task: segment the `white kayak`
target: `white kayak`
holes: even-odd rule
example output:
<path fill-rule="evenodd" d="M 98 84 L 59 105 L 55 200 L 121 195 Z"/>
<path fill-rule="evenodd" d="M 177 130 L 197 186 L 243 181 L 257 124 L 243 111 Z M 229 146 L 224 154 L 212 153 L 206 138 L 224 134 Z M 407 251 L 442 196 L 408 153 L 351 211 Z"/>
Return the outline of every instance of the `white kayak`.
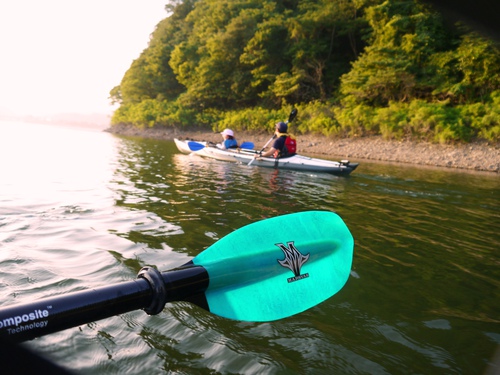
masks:
<path fill-rule="evenodd" d="M 271 157 L 260 157 L 254 160 L 254 155 L 258 152 L 248 148 L 226 149 L 219 149 L 216 145 L 209 143 L 190 140 L 185 140 L 173 139 L 180 152 L 187 154 L 193 153 L 198 155 L 204 157 L 225 161 L 235 162 L 248 165 L 253 160 L 251 165 L 271 168 L 327 173 L 337 175 L 348 175 L 357 168 L 358 163 L 351 163 L 347 160 L 337 161 L 331 161 L 299 155 L 276 159 Z M 244 146 L 254 146 L 251 142 L 241 144 Z"/>

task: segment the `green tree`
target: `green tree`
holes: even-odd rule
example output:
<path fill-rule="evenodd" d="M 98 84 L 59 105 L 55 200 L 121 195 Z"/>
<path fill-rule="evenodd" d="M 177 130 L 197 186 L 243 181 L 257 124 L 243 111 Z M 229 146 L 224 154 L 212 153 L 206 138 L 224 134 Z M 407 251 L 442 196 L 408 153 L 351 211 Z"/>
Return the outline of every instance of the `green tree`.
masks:
<path fill-rule="evenodd" d="M 259 23 L 253 36 L 247 43 L 241 56 L 241 62 L 250 67 L 251 67 L 251 86 L 255 88 L 261 97 L 271 101 L 271 104 L 279 105 L 279 102 L 273 102 L 276 97 L 269 89 L 273 84 L 278 76 L 289 78 L 292 67 L 287 51 L 288 43 L 288 31 L 286 25 L 286 18 L 280 14 L 270 13 L 265 15 L 265 19 Z"/>
<path fill-rule="evenodd" d="M 121 105 L 112 118 L 114 123 L 128 121 L 140 126 L 166 125 L 179 126 L 205 125 L 215 127 L 249 115 L 254 119 L 241 126 L 257 129 L 262 119 L 273 118 L 291 104 L 301 108 L 302 117 L 294 122 L 300 132 L 312 131 L 332 135 L 350 135 L 381 134 L 385 137 L 421 139 L 444 142 L 470 139 L 477 136 L 489 139 L 499 139 L 497 107 L 500 88 L 500 54 L 495 45 L 462 27 L 452 27 L 443 21 L 440 15 L 419 0 L 170 0 L 166 6 L 170 15 L 159 23 L 152 34 L 149 45 L 131 65 L 119 84 L 110 91 L 112 101 Z"/>
<path fill-rule="evenodd" d="M 442 100 L 447 99 L 456 104 L 472 103 L 478 101 L 482 101 L 489 100 L 490 93 L 500 89 L 500 52 L 497 47 L 490 41 L 481 37 L 477 34 L 473 33 L 466 33 L 457 41 L 458 47 L 452 50 L 435 54 L 432 58 L 431 62 L 436 67 L 436 71 L 440 73 L 433 76 L 435 85 L 433 93 L 438 98 Z"/>
<path fill-rule="evenodd" d="M 186 91 L 181 98 L 183 103 L 190 106 L 221 108 L 230 108 L 241 102 L 251 102 L 252 94 L 249 88 L 249 74 L 240 62 L 240 56 L 246 43 L 253 34 L 256 22 L 254 8 L 259 2 L 251 0 L 229 1 L 210 0 L 199 3 L 187 19 L 187 22 L 192 22 L 193 28 L 188 40 L 178 45 L 173 52 L 170 63 L 179 80 L 186 86 Z"/>
<path fill-rule="evenodd" d="M 366 15 L 372 29 L 371 43 L 354 63 L 351 70 L 342 77 L 341 93 L 346 96 L 352 96 L 358 102 L 364 102 L 376 106 L 385 106 L 391 101 L 407 101 L 431 96 L 432 88 L 427 78 L 429 74 L 428 61 L 436 52 L 449 47 L 446 33 L 439 15 L 417 2 L 411 1 L 386 1 L 379 5 L 368 8 Z"/>
<path fill-rule="evenodd" d="M 165 8 L 172 13 L 171 16 L 161 21 L 152 34 L 149 45 L 132 64 L 125 74 L 119 86 L 114 87 L 110 93 L 111 100 L 116 103 L 138 103 L 145 99 L 175 100 L 184 89 L 177 79 L 169 64 L 170 55 L 176 44 L 184 39 L 188 30 L 184 18 L 190 13 L 194 6 L 195 0 L 172 1 Z"/>
<path fill-rule="evenodd" d="M 349 61 L 357 58 L 359 49 L 362 44 L 360 40 L 359 30 L 367 26 L 366 20 L 360 16 L 365 3 L 361 1 L 335 0 L 322 0 L 318 1 L 301 1 L 297 17 L 290 22 L 291 48 L 293 56 L 293 65 L 300 84 L 299 95 L 300 101 L 308 101 L 318 99 L 325 100 L 333 95 L 337 88 L 340 76 L 348 71 Z"/>

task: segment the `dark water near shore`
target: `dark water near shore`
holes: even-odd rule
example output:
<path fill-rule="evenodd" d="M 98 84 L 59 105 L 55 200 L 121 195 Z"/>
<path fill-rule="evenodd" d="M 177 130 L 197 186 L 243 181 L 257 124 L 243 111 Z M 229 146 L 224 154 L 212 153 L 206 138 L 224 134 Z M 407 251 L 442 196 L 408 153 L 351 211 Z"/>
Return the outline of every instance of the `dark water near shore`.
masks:
<path fill-rule="evenodd" d="M 181 265 L 230 232 L 252 222 L 277 215 L 310 210 L 331 210 L 342 216 L 355 238 L 353 269 L 348 283 L 336 296 L 301 315 L 270 323 L 233 322 L 210 314 L 188 303 L 169 304 L 160 315 L 148 316 L 142 311 L 132 312 L 36 339 L 26 345 L 79 374 L 154 374 L 158 373 L 203 374 L 492 374 L 500 370 L 500 179 L 498 174 L 449 170 L 363 162 L 350 177 L 262 169 L 204 159 L 178 153 L 173 142 L 118 137 L 94 130 L 21 123 L 0 123 L 0 304 L 7 305 L 133 279 L 143 265 L 155 265 L 162 271 Z"/>

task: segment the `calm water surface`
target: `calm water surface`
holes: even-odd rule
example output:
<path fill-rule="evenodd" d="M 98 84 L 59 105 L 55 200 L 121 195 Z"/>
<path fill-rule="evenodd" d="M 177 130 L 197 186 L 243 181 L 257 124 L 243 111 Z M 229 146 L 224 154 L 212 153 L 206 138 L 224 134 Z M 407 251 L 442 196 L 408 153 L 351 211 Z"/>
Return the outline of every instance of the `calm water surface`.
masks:
<path fill-rule="evenodd" d="M 207 374 L 494 374 L 500 367 L 500 179 L 498 174 L 412 167 L 404 165 L 362 163 L 350 178 L 254 168 L 179 154 L 173 142 L 126 138 L 83 128 L 0 122 L 0 304 L 7 305 L 133 279 L 143 265 L 155 265 L 162 271 L 183 264 L 227 234 L 251 222 L 283 214 L 317 209 L 337 212 L 350 228 L 355 240 L 354 261 L 350 279 L 338 294 L 316 307 L 294 317 L 270 323 L 233 322 L 216 316 L 187 303 L 168 304 L 162 314 L 152 316 L 136 311 L 36 339 L 24 344 L 78 374 L 154 374 L 158 373 Z"/>

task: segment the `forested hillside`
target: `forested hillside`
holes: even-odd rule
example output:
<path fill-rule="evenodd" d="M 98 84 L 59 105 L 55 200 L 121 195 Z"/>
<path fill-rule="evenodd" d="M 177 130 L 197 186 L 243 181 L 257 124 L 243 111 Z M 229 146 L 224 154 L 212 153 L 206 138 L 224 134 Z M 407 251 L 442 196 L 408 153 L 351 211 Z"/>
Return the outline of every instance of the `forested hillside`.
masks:
<path fill-rule="evenodd" d="M 292 106 L 299 109 L 299 116 L 293 124 L 292 133 L 314 132 L 334 136 L 357 136 L 381 134 L 386 138 L 425 140 L 444 143 L 481 138 L 496 142 L 500 140 L 500 51 L 494 43 L 478 35 L 463 25 L 451 23 L 427 5 L 415 0 L 176 0 L 167 3 L 170 16 L 159 23 L 152 34 L 149 45 L 132 64 L 121 81 L 110 93 L 112 101 L 120 105 L 112 117 L 112 124 L 127 123 L 142 127 L 154 126 L 201 127 L 217 130 L 228 127 L 238 130 L 270 130 L 275 121 L 287 118 Z"/>

